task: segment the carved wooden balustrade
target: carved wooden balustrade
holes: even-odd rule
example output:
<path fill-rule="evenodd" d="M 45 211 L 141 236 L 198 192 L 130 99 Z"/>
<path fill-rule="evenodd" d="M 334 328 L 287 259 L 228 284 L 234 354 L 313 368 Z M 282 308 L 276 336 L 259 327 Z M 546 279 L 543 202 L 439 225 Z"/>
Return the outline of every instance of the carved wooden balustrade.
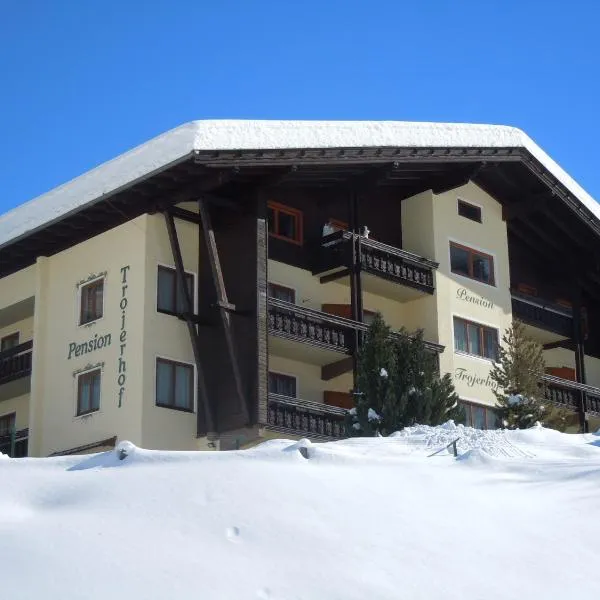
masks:
<path fill-rule="evenodd" d="M 513 294 L 512 299 L 512 308 L 513 316 L 524 323 L 562 335 L 569 338 L 573 336 L 573 318 L 572 313 L 569 309 L 550 304 L 545 304 L 541 302 L 536 302 L 530 299 L 525 299 L 517 294 Z"/>
<path fill-rule="evenodd" d="M 434 290 L 434 272 L 438 266 L 436 262 L 399 248 L 371 239 L 344 231 L 338 231 L 322 238 L 316 257 L 316 262 L 313 274 L 323 273 L 338 268 L 343 268 L 349 271 L 353 263 L 353 254 L 355 253 L 363 271 L 403 285 L 418 289 L 426 293 L 433 294 Z"/>
<path fill-rule="evenodd" d="M 350 320 L 300 306 L 281 300 L 269 298 L 268 303 L 268 313 L 269 333 L 281 337 L 311 344 L 323 348 L 346 353 L 350 352 L 352 342 L 355 331 L 356 324 Z"/>
<path fill-rule="evenodd" d="M 320 403 L 269 393 L 268 400 L 267 422 L 270 429 L 286 433 L 321 439 L 338 439 L 346 436 L 345 422 L 346 409 L 336 407 Z"/>

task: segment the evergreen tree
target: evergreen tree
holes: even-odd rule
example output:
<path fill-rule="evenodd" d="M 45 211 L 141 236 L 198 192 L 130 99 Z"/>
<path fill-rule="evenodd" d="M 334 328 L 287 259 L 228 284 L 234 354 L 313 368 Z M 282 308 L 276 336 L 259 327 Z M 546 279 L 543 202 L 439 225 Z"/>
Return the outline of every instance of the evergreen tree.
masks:
<path fill-rule="evenodd" d="M 410 425 L 419 424 L 437 425 L 452 419 L 458 422 L 464 422 L 464 411 L 458 404 L 458 399 L 449 373 L 439 378 L 436 357 L 426 348 L 422 330 L 411 337 L 404 329 L 392 337 L 390 329 L 385 323 L 381 315 L 377 313 L 368 331 L 357 360 L 357 390 L 355 394 L 355 408 L 348 417 L 349 434 L 367 436 L 378 434 L 386 435 Z"/>
<path fill-rule="evenodd" d="M 498 385 L 494 393 L 497 400 L 497 413 L 504 427 L 511 429 L 521 429 L 531 427 L 537 422 L 560 429 L 567 427 L 566 411 L 554 407 L 544 400 L 544 388 L 541 378 L 545 372 L 545 364 L 542 346 L 528 336 L 523 323 L 515 321 L 504 334 L 498 352 L 498 360 L 490 373 L 490 378 Z"/>

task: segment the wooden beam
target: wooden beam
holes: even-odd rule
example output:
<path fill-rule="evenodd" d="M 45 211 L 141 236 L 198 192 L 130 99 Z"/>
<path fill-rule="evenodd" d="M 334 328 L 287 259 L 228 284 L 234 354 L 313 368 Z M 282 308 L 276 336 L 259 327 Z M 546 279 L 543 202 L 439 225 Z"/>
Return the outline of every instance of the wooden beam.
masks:
<path fill-rule="evenodd" d="M 335 362 L 324 365 L 321 369 L 321 380 L 328 381 L 345 373 L 353 370 L 354 366 L 354 358 L 350 356 Z"/>
<path fill-rule="evenodd" d="M 192 223 L 197 224 L 201 224 L 201 220 L 199 214 L 193 212 L 188 210 L 174 206 L 168 209 L 168 211 L 173 217 Z"/>
<path fill-rule="evenodd" d="M 563 339 L 565 340 L 560 340 L 553 342 L 543 344 L 543 350 L 549 350 L 557 348 L 563 348 L 568 349 L 574 351 L 575 349 L 575 345 L 572 339 Z"/>
<path fill-rule="evenodd" d="M 236 391 L 242 412 L 247 423 L 249 424 L 251 411 L 250 401 L 244 393 L 240 365 L 232 328 L 231 315 L 231 306 L 228 299 L 213 227 L 206 201 L 201 199 L 198 203 L 204 239 L 216 291 L 218 305 L 224 332 L 226 344 L 232 368 Z"/>
<path fill-rule="evenodd" d="M 195 324 L 191 317 L 194 313 L 194 309 L 192 299 L 185 281 L 185 275 L 181 251 L 174 220 L 173 215 L 166 211 L 164 214 L 167 230 L 176 268 L 176 278 L 179 291 L 182 295 L 186 309 L 184 318 L 186 322 L 190 338 L 196 365 L 197 377 L 198 401 L 203 403 L 206 429 L 207 433 L 215 433 L 215 422 L 212 408 L 206 385 L 204 373 L 201 362 L 200 343 L 197 329 Z M 204 433 L 199 426 L 198 435 Z M 198 407 L 198 414 L 200 414 L 200 407 Z"/>

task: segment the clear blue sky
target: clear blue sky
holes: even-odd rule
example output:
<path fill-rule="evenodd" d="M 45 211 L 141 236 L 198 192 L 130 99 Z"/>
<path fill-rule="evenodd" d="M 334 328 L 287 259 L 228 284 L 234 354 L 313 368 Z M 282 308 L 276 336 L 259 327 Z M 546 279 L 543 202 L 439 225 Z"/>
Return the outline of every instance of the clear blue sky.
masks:
<path fill-rule="evenodd" d="M 475 122 L 515 125 L 523 129 L 535 140 L 598 200 L 600 195 L 600 3 L 590 0 L 363 0 L 268 0 L 52 0 L 0 0 L 0 213 L 58 185 L 164 131 L 189 120 L 206 118 L 373 119 Z"/>

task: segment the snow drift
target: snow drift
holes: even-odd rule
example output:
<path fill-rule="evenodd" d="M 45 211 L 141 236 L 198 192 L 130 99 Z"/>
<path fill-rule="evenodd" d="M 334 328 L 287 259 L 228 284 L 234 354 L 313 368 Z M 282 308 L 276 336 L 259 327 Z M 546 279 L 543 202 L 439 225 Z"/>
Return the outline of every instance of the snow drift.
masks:
<path fill-rule="evenodd" d="M 388 438 L 354 439 L 324 444 L 276 440 L 247 451 L 208 453 L 147 451 L 125 442 L 112 452 L 74 458 L 0 460 L 0 564 L 2 597 L 17 599 L 123 598 L 282 599 L 486 599 L 532 597 L 563 599 L 595 594 L 600 584 L 598 538 L 600 534 L 600 435 L 564 435 L 541 427 L 519 432 L 479 431 L 450 424 L 440 427 L 413 427 Z M 459 459 L 445 451 L 433 457 L 428 456 L 458 438 Z"/>

